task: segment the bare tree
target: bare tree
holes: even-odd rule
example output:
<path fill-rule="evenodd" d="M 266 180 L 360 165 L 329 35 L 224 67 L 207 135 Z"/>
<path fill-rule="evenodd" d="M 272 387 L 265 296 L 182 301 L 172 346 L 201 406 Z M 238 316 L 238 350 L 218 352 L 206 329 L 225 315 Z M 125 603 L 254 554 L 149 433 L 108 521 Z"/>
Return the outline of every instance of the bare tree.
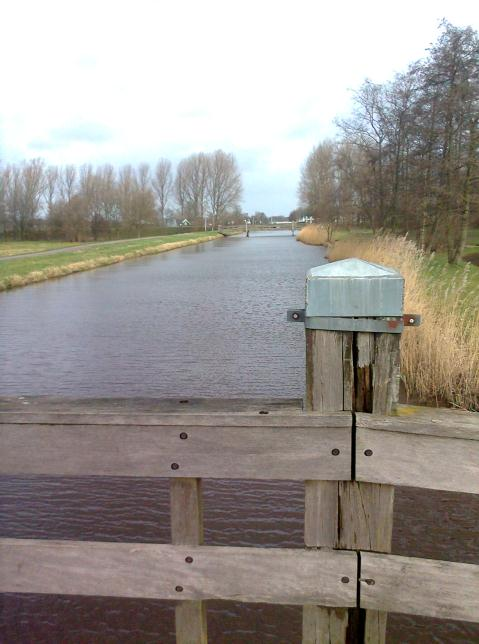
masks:
<path fill-rule="evenodd" d="M 164 223 L 165 215 L 173 189 L 173 179 L 171 162 L 167 159 L 164 158 L 159 160 L 156 166 L 152 184 L 156 195 L 158 212 L 161 223 Z"/>
<path fill-rule="evenodd" d="M 213 227 L 217 224 L 219 218 L 224 216 L 228 210 L 232 211 L 239 207 L 239 203 L 242 195 L 242 186 L 241 175 L 236 160 L 232 154 L 227 154 L 220 149 L 207 156 L 208 168 L 206 187 L 206 195 L 208 212 L 212 219 Z"/>

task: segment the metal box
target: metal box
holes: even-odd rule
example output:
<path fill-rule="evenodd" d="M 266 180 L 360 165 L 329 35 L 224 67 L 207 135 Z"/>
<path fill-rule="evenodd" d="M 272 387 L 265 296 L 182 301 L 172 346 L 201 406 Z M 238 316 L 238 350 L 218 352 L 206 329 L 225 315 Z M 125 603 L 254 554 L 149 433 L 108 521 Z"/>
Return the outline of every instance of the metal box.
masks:
<path fill-rule="evenodd" d="M 307 318 L 314 317 L 399 317 L 403 315 L 404 278 L 396 271 L 380 265 L 353 258 L 329 263 L 313 268 L 308 271 L 306 279 L 306 307 L 305 314 Z"/>

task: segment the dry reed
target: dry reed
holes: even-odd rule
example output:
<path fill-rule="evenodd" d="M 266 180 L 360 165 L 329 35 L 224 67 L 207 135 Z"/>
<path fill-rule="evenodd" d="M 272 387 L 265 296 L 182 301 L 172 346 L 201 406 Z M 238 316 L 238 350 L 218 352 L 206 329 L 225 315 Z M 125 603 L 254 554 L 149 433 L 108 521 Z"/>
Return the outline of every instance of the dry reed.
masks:
<path fill-rule="evenodd" d="M 404 330 L 401 343 L 401 373 L 407 395 L 415 401 L 440 405 L 447 404 L 464 409 L 479 410 L 479 293 L 470 287 L 469 264 L 451 280 L 446 266 L 442 274 L 438 275 L 430 260 L 411 240 L 385 234 L 368 239 L 350 238 L 337 242 L 328 254 L 331 260 L 356 257 L 394 268 L 405 277 L 405 312 L 422 314 L 422 325 L 417 328 Z"/>
<path fill-rule="evenodd" d="M 326 228 L 320 225 L 314 224 L 308 224 L 299 231 L 296 236 L 296 240 L 310 245 L 321 245 L 326 246 L 328 243 L 328 234 Z"/>

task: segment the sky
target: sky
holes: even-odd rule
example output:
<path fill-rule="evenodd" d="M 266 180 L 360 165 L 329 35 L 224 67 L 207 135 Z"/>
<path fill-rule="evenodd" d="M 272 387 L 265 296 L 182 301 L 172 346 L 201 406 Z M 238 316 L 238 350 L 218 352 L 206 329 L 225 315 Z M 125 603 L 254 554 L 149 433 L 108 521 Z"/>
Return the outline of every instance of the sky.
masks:
<path fill-rule="evenodd" d="M 6 0 L 2 3 L 0 49 L 2 88 L 0 96 L 0 158 L 4 164 L 42 156 L 48 164 L 154 163 L 163 156 L 175 163 L 192 153 L 220 148 L 235 155 L 242 172 L 244 191 L 242 207 L 245 212 L 263 211 L 270 215 L 286 215 L 297 206 L 297 188 L 302 164 L 315 144 L 335 135 L 334 118 L 347 115 L 352 105 L 352 93 L 366 77 L 381 84 L 426 54 L 427 47 L 437 39 L 439 22 L 444 17 L 456 26 L 471 26 L 479 31 L 479 3 L 468 0 L 337 1 L 283 0 L 134 0 Z"/>

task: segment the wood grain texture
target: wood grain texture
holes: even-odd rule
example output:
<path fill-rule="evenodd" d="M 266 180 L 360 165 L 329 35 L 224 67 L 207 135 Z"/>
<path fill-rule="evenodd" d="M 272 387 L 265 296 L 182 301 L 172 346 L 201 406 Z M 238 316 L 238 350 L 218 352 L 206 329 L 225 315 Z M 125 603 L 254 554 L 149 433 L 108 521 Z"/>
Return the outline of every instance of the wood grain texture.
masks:
<path fill-rule="evenodd" d="M 344 389 L 347 381 L 351 386 L 351 376 L 352 346 L 347 346 L 348 338 L 352 343 L 352 334 L 306 329 L 306 395 L 305 408 L 310 411 L 335 412 L 343 410 L 345 403 L 348 410 L 352 408 L 352 393 Z M 338 548 L 339 526 L 338 521 L 339 513 L 338 481 L 308 480 L 305 484 L 305 544 L 310 547 L 327 548 Z M 324 606 L 315 606 L 305 605 L 303 609 L 303 644 L 314 642 L 343 642 L 348 622 L 348 611 L 344 609 L 333 612 Z"/>
<path fill-rule="evenodd" d="M 194 479 L 182 478 L 170 480 L 171 529 L 172 544 L 179 545 L 203 545 L 203 512 L 201 479 Z M 186 600 L 180 602 L 175 608 L 176 644 L 207 644 L 207 626 L 206 607 L 203 601 Z"/>
<path fill-rule="evenodd" d="M 344 608 L 329 609 L 318 606 L 308 605 L 303 606 L 303 635 L 302 644 L 343 644 L 346 640 L 346 636 L 348 621 L 348 610 Z"/>
<path fill-rule="evenodd" d="M 341 411 L 343 407 L 343 343 L 342 334 L 338 332 L 306 329 L 306 410 L 321 412 Z"/>
<path fill-rule="evenodd" d="M 360 428 L 375 429 L 384 431 L 399 432 L 409 434 L 417 434 L 449 438 L 461 438 L 467 440 L 479 441 L 479 413 L 450 410 L 442 410 L 417 407 L 399 406 L 400 413 L 408 415 L 380 417 L 360 413 L 356 414 L 356 426 Z"/>
<path fill-rule="evenodd" d="M 378 610 L 421 615 L 447 619 L 471 621 L 479 621 L 479 565 L 467 564 L 361 552 L 361 607 Z"/>
<path fill-rule="evenodd" d="M 105 412 L 150 413 L 179 412 L 183 413 L 196 412 L 231 412 L 240 411 L 257 413 L 262 410 L 277 411 L 302 410 L 302 399 L 270 398 L 225 399 L 217 398 L 147 398 L 143 397 L 127 398 L 85 398 L 38 396 L 18 396 L 16 397 L 0 397 L 0 411 L 23 411 L 64 412 L 70 413 L 75 412 Z"/>
<path fill-rule="evenodd" d="M 351 606 L 356 604 L 357 557 L 355 553 L 273 548 L 239 548 L 215 546 L 193 546 L 1 539 L 0 544 L 0 592 L 43 593 L 150 598 L 199 600 L 212 599 L 289 604 L 321 604 L 327 606 Z M 349 577 L 350 583 L 342 583 L 342 577 Z M 181 593 L 174 589 L 178 586 L 183 587 Z M 186 556 L 194 560 L 190 563 L 186 563 Z"/>
<path fill-rule="evenodd" d="M 363 481 L 388 483 L 392 485 L 408 486 L 468 493 L 479 493 L 479 441 L 393 432 L 362 428 L 357 430 L 356 439 L 356 479 Z M 366 450 L 372 450 L 372 456 L 365 455 Z"/>
<path fill-rule="evenodd" d="M 176 426 L 78 425 L 64 425 L 6 424 L 0 425 L 0 474 L 35 474 L 69 476 L 85 475 L 217 478 L 238 478 L 300 480 L 317 478 L 330 479 L 351 479 L 351 427 L 258 427 L 189 425 L 185 422 Z M 331 453 L 338 448 L 340 454 Z"/>
<path fill-rule="evenodd" d="M 400 371 L 400 354 L 399 350 L 400 342 L 400 334 L 379 333 L 375 334 L 375 346 L 373 376 L 373 404 L 372 413 L 377 414 L 386 415 L 390 414 L 397 404 L 399 397 Z M 362 409 L 357 411 L 368 411 Z"/>
<path fill-rule="evenodd" d="M 305 481 L 305 513 L 304 536 L 305 545 L 309 547 L 323 547 L 334 548 L 338 547 L 338 482 Z"/>
<path fill-rule="evenodd" d="M 391 548 L 393 521 L 394 487 L 387 485 L 375 485 L 356 481 L 339 484 L 340 502 L 340 546 L 348 548 L 374 550 L 381 552 L 390 552 Z M 355 382 L 355 417 L 361 411 L 363 416 L 375 414 L 389 415 L 397 403 L 399 391 L 399 336 L 391 339 L 390 334 L 358 333 L 354 335 L 356 344 L 353 349 L 356 353 L 354 368 Z M 349 625 L 351 638 L 356 642 L 362 639 L 370 644 L 383 644 L 386 637 L 387 614 L 368 610 L 364 616 L 355 611 L 350 611 Z"/>
<path fill-rule="evenodd" d="M 370 550 L 380 552 L 390 552 L 392 539 L 392 519 L 394 498 L 390 486 L 365 483 L 355 482 L 339 482 L 340 503 L 339 501 L 340 514 L 339 518 L 341 529 L 339 539 L 339 548 L 359 550 Z"/>
<path fill-rule="evenodd" d="M 306 413 L 298 411 L 285 412 L 275 411 L 271 412 L 253 414 L 249 412 L 213 413 L 169 413 L 155 414 L 105 413 L 28 412 L 0 412 L 0 424 L 26 424 L 79 425 L 83 426 L 92 425 L 104 425 L 146 427 L 150 426 L 159 427 L 215 427 L 226 428 L 247 427 L 260 429 L 264 427 L 274 428 L 333 427 L 350 427 L 350 414 L 344 413 Z"/>

